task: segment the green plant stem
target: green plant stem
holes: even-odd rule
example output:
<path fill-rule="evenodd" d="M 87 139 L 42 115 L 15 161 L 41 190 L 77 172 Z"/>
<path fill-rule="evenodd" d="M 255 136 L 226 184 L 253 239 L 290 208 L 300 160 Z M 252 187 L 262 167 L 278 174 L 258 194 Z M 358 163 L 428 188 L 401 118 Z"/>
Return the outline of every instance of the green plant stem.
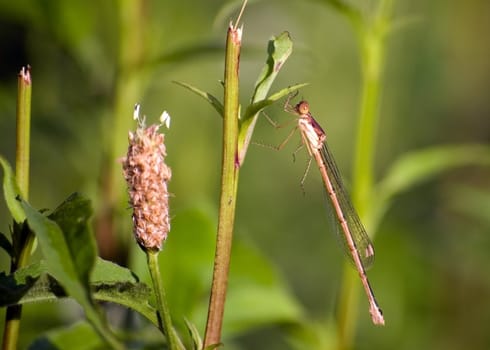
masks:
<path fill-rule="evenodd" d="M 120 221 L 116 219 L 119 213 L 126 213 L 122 210 L 126 207 L 125 186 L 118 160 L 127 150 L 127 132 L 133 128 L 132 112 L 134 105 L 141 97 L 141 93 L 146 85 L 146 76 L 141 68 L 144 61 L 147 56 L 145 35 L 146 21 L 145 15 L 146 3 L 140 0 L 118 0 L 116 4 L 116 13 L 118 17 L 117 79 L 115 83 L 113 108 L 108 119 L 104 121 L 106 130 L 110 130 L 108 142 L 101 169 L 99 196 L 97 200 L 99 209 L 95 219 L 95 228 L 101 256 L 115 258 L 121 258 L 120 243 L 125 244 L 130 235 L 126 228 L 117 226 Z M 119 237 L 115 237 L 119 231 Z"/>
<path fill-rule="evenodd" d="M 31 104 L 32 84 L 29 66 L 22 69 L 18 77 L 18 93 L 16 117 L 16 179 L 22 197 L 27 200 L 29 193 L 30 138 L 31 112 Z M 22 305 L 15 305 L 7 308 L 2 347 L 3 350 L 13 350 L 17 348 L 18 339 L 22 309 Z M 25 239 L 14 239 L 14 244 L 21 245 L 13 249 L 18 252 L 11 262 L 11 273 L 26 265 L 29 259 L 32 248 L 35 240 L 33 235 L 30 232 Z M 20 232 L 13 233 L 20 236 Z"/>
<path fill-rule="evenodd" d="M 385 48 L 385 39 L 390 18 L 392 1 L 386 0 L 380 2 L 377 14 L 372 23 L 364 22 L 356 27 L 358 31 L 362 69 L 362 89 L 359 122 L 354 161 L 352 198 L 355 206 L 366 227 L 372 238 L 375 228 L 372 224 L 373 220 L 370 217 L 369 204 L 374 184 L 374 159 L 376 135 L 379 113 L 382 70 L 384 62 Z M 353 344 L 358 316 L 359 294 L 360 286 L 356 272 L 346 263 L 343 269 L 343 275 L 338 314 L 338 349 L 351 349 Z"/>
<path fill-rule="evenodd" d="M 358 136 L 354 172 L 354 185 L 352 195 L 354 204 L 361 218 L 365 219 L 366 215 L 368 202 L 372 188 L 375 132 L 377 117 L 376 119 L 379 90 L 379 77 L 375 79 L 363 76 L 364 82 L 362 95 L 361 114 Z M 353 343 L 358 315 L 358 310 L 360 291 L 360 285 L 357 273 L 348 262 L 343 265 L 343 276 L 339 304 L 338 335 L 339 349 L 350 349 Z M 368 233 L 371 228 L 367 225 Z"/>
<path fill-rule="evenodd" d="M 159 252 L 146 251 L 148 266 L 153 284 L 154 290 L 156 296 L 158 315 L 158 321 L 160 329 L 163 331 L 169 344 L 169 349 L 174 350 L 180 349 L 178 346 L 178 341 L 172 324 L 170 312 L 166 300 L 164 288 L 159 270 L 158 257 Z"/>
<path fill-rule="evenodd" d="M 224 91 L 223 145 L 222 172 L 220 204 L 212 286 L 205 334 L 204 347 L 219 343 L 221 338 L 221 330 L 223 318 L 231 253 L 236 201 L 238 178 L 239 172 L 237 146 L 238 140 L 239 86 L 239 60 L 241 44 L 241 30 L 230 25 L 227 36 L 226 47 Z"/>

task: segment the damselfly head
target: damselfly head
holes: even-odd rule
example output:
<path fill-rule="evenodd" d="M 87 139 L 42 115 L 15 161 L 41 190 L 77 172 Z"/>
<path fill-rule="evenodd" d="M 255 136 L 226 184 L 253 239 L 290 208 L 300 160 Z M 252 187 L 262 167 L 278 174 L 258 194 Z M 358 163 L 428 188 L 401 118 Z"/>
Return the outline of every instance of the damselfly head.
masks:
<path fill-rule="evenodd" d="M 295 107 L 296 112 L 299 114 L 308 114 L 309 112 L 309 106 L 308 102 L 303 100 L 304 101 L 300 101 Z"/>

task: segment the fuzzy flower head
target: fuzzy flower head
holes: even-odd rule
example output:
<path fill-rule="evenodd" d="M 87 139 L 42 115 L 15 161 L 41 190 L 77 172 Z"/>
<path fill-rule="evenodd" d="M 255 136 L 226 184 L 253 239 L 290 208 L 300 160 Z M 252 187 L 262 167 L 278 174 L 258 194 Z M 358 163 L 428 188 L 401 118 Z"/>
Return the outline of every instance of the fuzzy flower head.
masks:
<path fill-rule="evenodd" d="M 133 117 L 138 123 L 137 131 L 129 133 L 129 145 L 127 155 L 122 161 L 123 171 L 128 187 L 130 202 L 133 211 L 133 231 L 136 239 L 141 248 L 146 251 L 157 251 L 161 249 L 170 229 L 168 194 L 167 185 L 171 177 L 171 170 L 165 163 L 166 151 L 164 140 L 164 135 L 158 132 L 160 125 L 170 126 L 170 117 L 167 112 L 163 113 L 160 119 L 162 124 L 156 124 L 146 127 L 145 122 L 145 117 L 139 117 L 140 105 L 136 104 Z"/>

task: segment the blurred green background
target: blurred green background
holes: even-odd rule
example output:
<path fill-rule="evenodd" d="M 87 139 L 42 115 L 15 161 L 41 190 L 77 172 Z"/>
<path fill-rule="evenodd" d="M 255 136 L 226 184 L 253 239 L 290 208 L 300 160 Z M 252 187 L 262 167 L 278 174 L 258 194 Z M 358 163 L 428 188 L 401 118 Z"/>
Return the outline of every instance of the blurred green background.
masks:
<path fill-rule="evenodd" d="M 204 234 L 214 235 L 220 183 L 221 119 L 205 101 L 171 82 L 184 81 L 221 97 L 226 26 L 236 15 L 227 1 L 29 1 L 0 1 L 0 153 L 13 162 L 15 151 L 16 76 L 22 65 L 31 64 L 33 77 L 31 201 L 37 208 L 53 208 L 72 192 L 81 190 L 95 200 L 96 210 L 102 210 L 98 201 L 109 144 L 114 137 L 126 141 L 128 128 L 135 128 L 131 120 L 134 103 L 139 102 L 150 121 L 155 121 L 165 108 L 173 118 L 166 139 L 169 166 L 173 169 L 171 211 L 175 223 L 167 244 L 165 262 L 200 270 L 203 286 L 210 281 L 212 265 L 194 266 L 213 256 L 214 244 L 200 242 Z M 470 166 L 445 172 L 397 196 L 375 236 L 376 264 L 368 274 L 387 321 L 384 329 L 371 325 L 364 295 L 360 297 L 358 330 L 352 346 L 356 349 L 489 349 L 490 341 L 490 168 Z M 394 18 L 404 23 L 388 38 L 376 154 L 376 174 L 381 179 L 396 159 L 407 152 L 432 146 L 490 142 L 490 2 L 482 0 L 460 1 L 415 1 L 395 1 Z M 344 257 L 330 229 L 320 177 L 313 167 L 307 177 L 304 196 L 299 184 L 308 158 L 301 152 L 294 163 L 291 155 L 300 141 L 297 135 L 282 152 L 251 145 L 240 178 L 235 234 L 237 239 L 261 256 L 260 260 L 234 259 L 233 271 L 260 271 L 263 258 L 287 294 L 293 299 L 306 323 L 333 323 Z M 267 40 L 288 30 L 294 43 L 294 50 L 273 86 L 272 92 L 296 83 L 310 82 L 299 94 L 310 102 L 312 112 L 326 130 L 330 145 L 348 186 L 350 177 L 360 95 L 360 61 L 355 36 L 345 19 L 322 1 L 265 0 L 251 2 L 245 11 L 241 74 L 241 98 L 244 105 L 249 100 L 257 76 L 265 61 Z M 247 349 L 256 348 L 279 349 L 290 348 L 291 319 L 282 322 L 242 325 L 235 330 L 225 322 L 226 348 Z M 78 310 L 63 303 L 24 307 L 22 346 L 26 347 L 41 331 L 73 322 Z M 260 120 L 253 139 L 261 144 L 279 144 L 288 133 Z M 177 271 L 167 289 L 173 310 L 185 310 L 192 301 L 181 296 L 187 294 L 178 288 L 179 275 Z M 189 246 L 191 251 L 206 249 L 194 262 L 192 254 L 172 256 L 172 240 Z M 226 315 L 254 312 L 254 305 L 234 303 L 232 298 Z M 269 116 L 280 123 L 292 119 L 277 104 L 267 110 Z M 352 1 L 367 17 L 376 7 L 377 1 Z M 127 261 L 137 271 L 144 271 L 139 252 L 131 252 Z M 205 312 L 196 307 L 193 315 L 174 315 L 181 320 L 183 316 L 195 318 L 201 332 Z M 2 201 L 0 229 L 7 233 L 10 220 Z M 127 128 L 115 125 L 114 113 L 127 114 Z M 0 254 L 2 270 L 8 270 L 7 256 Z M 131 227 L 129 211 L 121 227 Z M 191 296 L 205 304 L 207 294 Z M 231 288 L 244 282 L 232 277 Z"/>

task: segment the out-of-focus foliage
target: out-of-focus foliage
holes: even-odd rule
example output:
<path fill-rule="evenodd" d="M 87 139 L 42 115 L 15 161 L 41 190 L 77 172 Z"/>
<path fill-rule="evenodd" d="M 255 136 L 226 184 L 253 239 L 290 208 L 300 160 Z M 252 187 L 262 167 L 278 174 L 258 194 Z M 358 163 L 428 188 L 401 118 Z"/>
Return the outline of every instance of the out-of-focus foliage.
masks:
<path fill-rule="evenodd" d="M 171 209 L 176 228 L 169 236 L 161 263 L 171 307 L 178 325 L 187 317 L 202 331 L 214 246 L 212 240 L 218 196 L 221 136 L 221 120 L 208 104 L 171 81 L 184 81 L 220 97 L 222 90 L 224 40 L 228 18 L 220 11 L 227 2 L 186 0 L 176 2 L 142 1 L 140 22 L 123 22 L 125 1 L 0 1 L 0 154 L 12 160 L 14 155 L 16 75 L 22 65 L 31 64 L 33 74 L 31 201 L 34 205 L 52 208 L 70 193 L 80 191 L 97 200 L 100 176 L 107 164 L 103 156 L 113 135 L 116 103 L 131 121 L 133 103 L 140 102 L 151 120 L 165 109 L 172 115 L 172 126 L 166 137 L 169 164 L 173 169 Z M 490 268 L 490 173 L 488 167 L 467 166 L 453 169 L 394 197 L 375 237 L 376 262 L 369 275 L 386 318 L 386 328 L 372 327 L 364 298 L 359 302 L 360 324 L 354 349 L 485 349 L 490 347 L 490 279 L 486 273 Z M 333 320 L 343 257 L 330 231 L 319 176 L 310 170 L 303 195 L 299 184 L 307 158 L 298 153 L 294 163 L 291 155 L 300 139 L 295 137 L 285 151 L 275 152 L 263 147 L 250 146 L 240 177 L 236 231 L 236 257 L 233 261 L 228 309 L 224 327 L 226 348 L 247 349 L 284 349 L 301 340 L 328 346 L 336 334 L 321 333 Z M 403 154 L 435 146 L 488 143 L 490 132 L 488 91 L 490 87 L 490 42 L 484 38 L 490 31 L 490 5 L 487 1 L 437 2 L 398 0 L 393 13 L 403 23 L 388 40 L 375 168 L 380 180 Z M 249 96 L 263 63 L 268 39 L 288 30 L 295 48 L 270 91 L 301 82 L 311 83 L 299 95 L 309 100 L 313 114 L 323 126 L 348 185 L 360 92 L 360 65 L 356 39 L 345 19 L 323 1 L 252 1 L 244 14 L 244 46 L 241 57 L 242 96 Z M 22 344 L 24 348 L 44 331 L 74 322 L 80 309 L 65 301 L 59 304 L 28 305 L 23 309 Z M 277 145 L 288 132 L 275 130 L 259 119 L 254 137 L 257 142 Z M 130 253 L 130 267 L 145 279 L 144 259 L 137 251 Z M 291 119 L 279 105 L 268 108 L 268 115 L 281 123 Z M 350 1 L 367 15 L 377 2 Z M 0 231 L 8 232 L 9 219 L 2 201 Z M 123 51 L 121 37 L 139 45 Z M 236 315 L 257 327 L 234 323 Z M 2 270 L 8 270 L 6 253 L 1 253 Z M 121 53 L 138 52 L 142 56 L 122 57 Z M 130 236 L 130 211 L 124 224 Z M 304 328 L 292 318 L 313 326 Z M 142 40 L 130 37 L 139 30 Z M 263 327 L 272 320 L 279 325 Z M 263 307 L 268 306 L 271 314 L 264 314 Z"/>

